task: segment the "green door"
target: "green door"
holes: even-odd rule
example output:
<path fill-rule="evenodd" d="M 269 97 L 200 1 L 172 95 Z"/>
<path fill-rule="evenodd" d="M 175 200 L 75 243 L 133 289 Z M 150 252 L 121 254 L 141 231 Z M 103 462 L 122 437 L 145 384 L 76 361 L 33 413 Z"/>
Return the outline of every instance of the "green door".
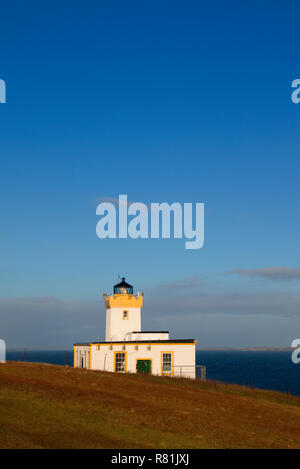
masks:
<path fill-rule="evenodd" d="M 151 374 L 151 360 L 149 360 L 139 359 L 138 361 L 137 359 L 136 368 L 138 373 L 144 373 Z"/>

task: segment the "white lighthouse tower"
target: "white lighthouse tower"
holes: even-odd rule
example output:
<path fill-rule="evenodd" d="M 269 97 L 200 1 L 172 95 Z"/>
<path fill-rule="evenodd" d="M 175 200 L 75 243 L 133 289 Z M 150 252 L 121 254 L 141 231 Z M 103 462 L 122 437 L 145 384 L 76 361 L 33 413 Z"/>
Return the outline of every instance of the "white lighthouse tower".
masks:
<path fill-rule="evenodd" d="M 109 296 L 104 294 L 106 313 L 106 342 L 129 340 L 129 335 L 133 332 L 141 332 L 141 310 L 143 303 L 143 294 L 138 293 L 135 297 L 133 293 L 133 287 L 126 282 L 125 281 L 125 277 L 123 277 L 121 282 L 113 286 L 113 295 Z"/>

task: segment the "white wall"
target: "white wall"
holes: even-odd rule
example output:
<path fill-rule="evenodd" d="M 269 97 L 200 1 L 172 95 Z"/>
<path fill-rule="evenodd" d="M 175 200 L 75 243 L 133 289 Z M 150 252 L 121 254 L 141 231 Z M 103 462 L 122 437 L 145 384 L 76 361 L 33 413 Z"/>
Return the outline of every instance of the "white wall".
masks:
<path fill-rule="evenodd" d="M 141 331 L 141 308 L 125 307 L 123 308 L 112 308 L 106 310 L 106 342 L 128 340 L 127 335 L 133 331 Z M 123 311 L 128 311 L 128 319 L 123 319 Z"/>
<path fill-rule="evenodd" d="M 74 346 L 74 367 L 77 368 L 89 368 L 90 366 L 90 349 L 89 345 L 82 345 L 78 346 Z"/>
<path fill-rule="evenodd" d="M 124 345 L 120 344 L 112 344 L 112 350 L 110 344 L 91 345 L 91 368 L 106 371 L 114 371 L 114 357 L 116 351 L 126 352 L 127 372 L 136 373 L 136 359 L 152 359 L 152 374 L 161 375 L 161 352 L 173 352 L 172 354 L 174 359 L 173 364 L 173 376 L 180 376 L 190 378 L 195 378 L 195 344 L 181 343 L 151 344 L 149 350 L 149 344 L 139 344 L 136 351 L 136 343 L 131 344 L 126 344 L 124 350 Z"/>
<path fill-rule="evenodd" d="M 127 335 L 127 340 L 133 341 L 158 340 L 169 340 L 169 333 L 165 332 L 132 332 Z"/>

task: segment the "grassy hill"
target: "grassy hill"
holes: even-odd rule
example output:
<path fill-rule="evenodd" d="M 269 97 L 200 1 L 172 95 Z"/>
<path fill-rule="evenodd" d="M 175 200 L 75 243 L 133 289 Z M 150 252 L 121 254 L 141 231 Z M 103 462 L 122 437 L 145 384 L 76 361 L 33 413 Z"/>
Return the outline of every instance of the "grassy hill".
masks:
<path fill-rule="evenodd" d="M 0 448 L 195 448 L 300 448 L 300 399 L 286 394 L 209 381 L 205 383 L 183 379 L 89 371 L 53 365 L 9 362 L 0 366 Z"/>

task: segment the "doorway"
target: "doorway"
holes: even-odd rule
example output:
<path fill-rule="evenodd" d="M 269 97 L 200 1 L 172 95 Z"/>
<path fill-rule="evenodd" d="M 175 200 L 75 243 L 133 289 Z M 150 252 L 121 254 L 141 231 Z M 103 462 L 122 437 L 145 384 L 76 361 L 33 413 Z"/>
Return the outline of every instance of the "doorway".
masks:
<path fill-rule="evenodd" d="M 136 364 L 136 369 L 137 373 L 142 373 L 151 374 L 152 363 L 150 359 L 137 359 Z"/>

